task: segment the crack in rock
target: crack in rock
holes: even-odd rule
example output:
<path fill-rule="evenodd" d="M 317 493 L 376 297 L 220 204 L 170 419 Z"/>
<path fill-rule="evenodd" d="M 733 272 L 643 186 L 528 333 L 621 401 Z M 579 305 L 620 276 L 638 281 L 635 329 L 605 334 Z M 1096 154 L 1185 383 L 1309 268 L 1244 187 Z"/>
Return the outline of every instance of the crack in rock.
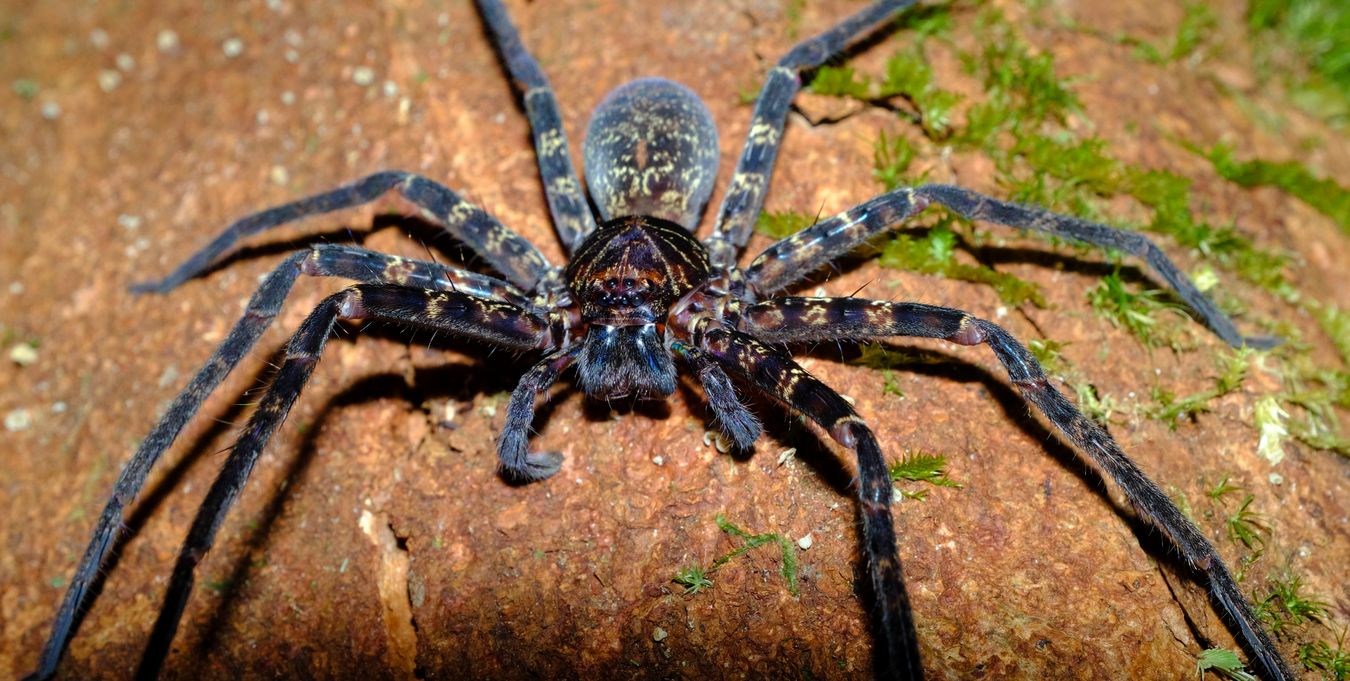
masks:
<path fill-rule="evenodd" d="M 404 539 L 397 536 L 387 517 L 382 514 L 377 516 L 363 509 L 359 522 L 361 529 L 370 539 L 379 553 L 379 571 L 377 583 L 388 645 L 386 660 L 388 668 L 394 671 L 398 678 L 411 679 L 419 678 L 416 662 L 417 656 L 417 630 L 412 614 L 410 586 L 410 556 Z"/>

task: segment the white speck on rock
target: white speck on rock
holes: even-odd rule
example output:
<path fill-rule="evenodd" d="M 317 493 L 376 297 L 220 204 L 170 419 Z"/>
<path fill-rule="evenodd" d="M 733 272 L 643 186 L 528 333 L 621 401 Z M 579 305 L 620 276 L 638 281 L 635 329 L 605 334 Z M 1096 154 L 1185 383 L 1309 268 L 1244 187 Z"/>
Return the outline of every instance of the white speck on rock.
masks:
<path fill-rule="evenodd" d="M 664 629 L 660 627 L 656 627 L 653 632 L 652 637 L 654 641 L 659 642 L 664 640 L 669 636 L 668 632 Z"/>
<path fill-rule="evenodd" d="M 279 186 L 286 186 L 289 182 L 289 174 L 287 169 L 281 165 L 274 165 L 271 169 L 269 175 L 270 180 L 275 184 Z"/>
<path fill-rule="evenodd" d="M 110 92 L 115 89 L 120 85 L 122 78 L 121 73 L 115 70 L 107 69 L 99 72 L 97 79 L 99 87 L 105 92 Z"/>
<path fill-rule="evenodd" d="M 163 29 L 156 35 L 156 43 L 157 49 L 161 52 L 170 52 L 176 49 L 180 43 L 178 34 L 174 31 L 170 29 Z"/>
<path fill-rule="evenodd" d="M 99 28 L 94 28 L 89 35 L 89 41 L 96 49 L 106 49 L 110 42 L 107 32 Z"/>
<path fill-rule="evenodd" d="M 20 366 L 30 366 L 36 363 L 38 359 L 37 349 L 29 343 L 25 342 L 20 342 L 12 346 L 9 352 L 9 359 L 16 364 Z"/>
<path fill-rule="evenodd" d="M 797 540 L 798 546 L 803 550 L 810 549 L 813 545 L 814 541 L 812 533 L 809 533 Z"/>
<path fill-rule="evenodd" d="M 656 465 L 659 466 L 663 465 L 664 461 L 663 457 L 661 455 L 657 455 L 652 458 L 652 462 Z"/>
<path fill-rule="evenodd" d="M 1282 475 L 1276 472 L 1271 472 L 1268 477 L 1269 482 L 1273 485 L 1283 485 L 1284 479 Z"/>
<path fill-rule="evenodd" d="M 42 104 L 40 112 L 43 118 L 50 121 L 59 118 L 62 112 L 60 105 L 54 101 L 47 101 Z"/>
<path fill-rule="evenodd" d="M 120 71 L 129 72 L 133 70 L 135 66 L 135 59 L 130 54 L 124 53 L 120 53 L 115 58 L 115 64 Z"/>
<path fill-rule="evenodd" d="M 235 58 L 242 54 L 244 47 L 244 43 L 238 38 L 233 37 L 224 41 L 222 45 L 222 53 L 228 58 Z"/>
<path fill-rule="evenodd" d="M 139 216 L 131 214 L 120 214 L 117 219 L 117 222 L 120 226 L 129 231 L 135 231 L 141 226 L 142 220 Z"/>
<path fill-rule="evenodd" d="M 375 73 L 372 68 L 365 66 L 355 67 L 352 73 L 352 80 L 357 84 L 363 86 L 367 86 L 373 83 L 375 79 Z"/>
<path fill-rule="evenodd" d="M 4 421 L 5 429 L 11 432 L 19 432 L 32 426 L 32 415 L 27 409 L 21 408 L 13 410 L 6 414 Z"/>

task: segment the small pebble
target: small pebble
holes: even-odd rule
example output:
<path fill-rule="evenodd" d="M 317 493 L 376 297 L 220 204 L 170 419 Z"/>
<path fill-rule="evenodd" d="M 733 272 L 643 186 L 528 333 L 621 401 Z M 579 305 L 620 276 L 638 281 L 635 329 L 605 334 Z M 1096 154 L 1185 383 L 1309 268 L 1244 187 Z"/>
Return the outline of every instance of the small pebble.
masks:
<path fill-rule="evenodd" d="M 122 79 L 121 73 L 115 70 L 108 69 L 100 71 L 97 78 L 98 86 L 105 92 L 110 92 L 118 87 Z"/>
<path fill-rule="evenodd" d="M 8 289 L 9 293 L 13 295 L 19 295 L 25 292 L 25 288 L 22 282 L 18 281 L 14 281 L 9 284 Z"/>
<path fill-rule="evenodd" d="M 13 432 L 22 431 L 32 426 L 32 417 L 29 411 L 23 408 L 19 408 L 11 411 L 5 416 L 4 422 L 6 430 Z"/>
<path fill-rule="evenodd" d="M 91 31 L 89 37 L 89 41 L 96 49 L 106 49 L 109 44 L 110 40 L 106 31 L 96 28 Z"/>
<path fill-rule="evenodd" d="M 1269 482 L 1274 485 L 1282 485 L 1284 481 L 1283 475 L 1275 472 L 1271 472 L 1268 477 Z"/>
<path fill-rule="evenodd" d="M 126 53 L 120 53 L 115 58 L 115 63 L 118 69 L 124 72 L 129 72 L 134 69 L 135 61 L 133 57 Z"/>
<path fill-rule="evenodd" d="M 60 105 L 53 101 L 47 101 L 42 104 L 41 109 L 41 114 L 43 118 L 50 121 L 55 120 L 60 116 L 62 111 Z"/>
<path fill-rule="evenodd" d="M 29 366 L 37 362 L 38 358 L 37 349 L 30 344 L 25 342 L 21 342 L 15 344 L 10 350 L 9 355 L 9 359 L 20 366 Z"/>
<path fill-rule="evenodd" d="M 58 401 L 52 404 L 51 409 L 52 413 L 60 414 L 66 412 L 68 407 L 64 401 Z"/>
<path fill-rule="evenodd" d="M 669 635 L 667 631 L 660 627 L 656 627 L 653 632 L 652 636 L 653 640 L 659 642 L 665 640 Z"/>
<path fill-rule="evenodd" d="M 812 533 L 810 533 L 800 538 L 797 542 L 798 546 L 803 550 L 810 549 L 814 542 Z"/>
<path fill-rule="evenodd" d="M 367 86 L 373 83 L 375 79 L 375 72 L 371 67 L 361 66 L 354 69 L 352 75 L 352 80 L 357 84 L 363 86 Z"/>
<path fill-rule="evenodd" d="M 156 37 L 156 43 L 157 49 L 161 52 L 170 52 L 176 49 L 179 45 L 179 37 L 177 33 L 170 29 L 164 29 L 159 32 Z"/>
<path fill-rule="evenodd" d="M 227 58 L 234 58 L 242 54 L 244 47 L 242 40 L 235 38 L 228 38 L 222 45 L 222 51 Z"/>
<path fill-rule="evenodd" d="M 663 465 L 664 461 L 663 457 L 659 455 L 652 457 L 652 461 L 655 465 L 659 466 Z"/>
<path fill-rule="evenodd" d="M 141 218 L 139 216 L 131 214 L 120 214 L 117 219 L 117 223 L 123 228 L 128 231 L 135 231 L 141 226 L 142 222 Z"/>
<path fill-rule="evenodd" d="M 289 181 L 289 175 L 288 171 L 284 166 L 278 165 L 274 165 L 271 169 L 269 176 L 271 181 L 278 186 L 286 186 Z"/>
<path fill-rule="evenodd" d="M 399 91 L 397 83 L 391 80 L 385 80 L 382 86 L 383 96 L 391 98 L 397 95 Z"/>

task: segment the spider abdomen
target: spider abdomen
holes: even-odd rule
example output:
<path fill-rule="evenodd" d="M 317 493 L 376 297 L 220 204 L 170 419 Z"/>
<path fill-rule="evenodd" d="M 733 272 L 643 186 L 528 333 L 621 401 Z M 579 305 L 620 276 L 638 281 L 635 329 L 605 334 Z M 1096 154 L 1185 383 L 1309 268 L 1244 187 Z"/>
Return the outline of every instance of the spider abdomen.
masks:
<path fill-rule="evenodd" d="M 669 220 L 692 232 L 713 190 L 719 157 L 716 128 L 707 107 L 692 91 L 673 81 L 648 77 L 628 83 L 612 90 L 593 112 L 584 143 L 584 168 L 587 185 L 602 218 L 607 221 L 626 216 L 647 215 Z"/>

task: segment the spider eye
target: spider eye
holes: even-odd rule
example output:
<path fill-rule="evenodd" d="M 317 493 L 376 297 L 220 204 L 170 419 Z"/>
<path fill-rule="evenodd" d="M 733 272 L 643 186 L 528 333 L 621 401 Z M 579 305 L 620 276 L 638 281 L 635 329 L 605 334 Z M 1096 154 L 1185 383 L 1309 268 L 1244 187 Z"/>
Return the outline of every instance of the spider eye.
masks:
<path fill-rule="evenodd" d="M 631 289 L 635 287 L 637 283 L 635 279 L 629 278 L 625 278 L 623 281 L 625 289 Z"/>
<path fill-rule="evenodd" d="M 618 279 L 612 277 L 605 280 L 604 285 L 608 289 L 615 289 L 618 285 Z"/>

